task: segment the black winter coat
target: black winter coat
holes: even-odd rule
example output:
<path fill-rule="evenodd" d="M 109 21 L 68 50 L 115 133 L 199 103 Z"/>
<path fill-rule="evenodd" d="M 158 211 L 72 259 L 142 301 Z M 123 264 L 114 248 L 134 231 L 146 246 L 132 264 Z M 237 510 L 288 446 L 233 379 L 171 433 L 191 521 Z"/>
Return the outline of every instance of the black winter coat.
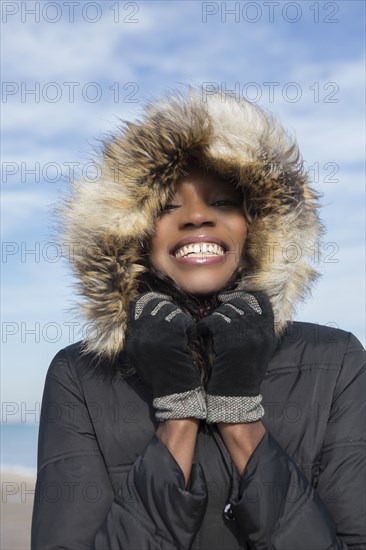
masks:
<path fill-rule="evenodd" d="M 155 435 L 156 424 L 150 392 L 135 376 L 126 381 L 114 376 L 101 376 L 91 368 L 89 358 L 80 354 L 80 343 L 69 346 L 58 353 L 49 367 L 43 398 L 39 442 L 38 473 L 32 530 L 32 549 L 105 550 L 171 550 L 175 549 L 226 550 L 251 549 L 262 550 L 338 550 L 366 548 L 366 507 L 365 503 L 366 451 L 365 421 L 366 413 L 366 377 L 364 349 L 351 333 L 309 323 L 293 323 L 282 339 L 267 371 L 261 390 L 265 412 L 263 420 L 267 432 L 251 457 L 241 478 L 237 474 L 217 429 L 201 421 L 189 485 L 185 490 L 182 471 L 166 447 Z"/>

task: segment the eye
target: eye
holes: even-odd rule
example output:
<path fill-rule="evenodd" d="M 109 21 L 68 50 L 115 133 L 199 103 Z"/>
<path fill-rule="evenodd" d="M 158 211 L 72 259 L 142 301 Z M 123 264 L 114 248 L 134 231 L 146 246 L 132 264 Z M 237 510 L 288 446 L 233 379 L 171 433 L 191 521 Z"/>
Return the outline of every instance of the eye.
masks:
<path fill-rule="evenodd" d="M 177 208 L 178 206 L 179 205 L 168 204 L 167 205 L 166 204 L 162 210 L 162 212 L 168 211 L 174 208 Z"/>
<path fill-rule="evenodd" d="M 240 206 L 239 201 L 229 200 L 219 200 L 221 201 L 216 201 L 213 205 L 218 204 L 225 203 L 222 205 L 227 206 L 231 206 L 238 207 Z"/>
<path fill-rule="evenodd" d="M 215 202 L 211 204 L 214 206 L 219 205 L 217 206 L 229 207 L 233 207 L 239 208 L 241 205 L 240 201 L 226 199 L 228 200 L 222 199 L 224 200 L 215 201 Z M 179 208 L 179 205 L 170 204 L 166 204 L 161 211 L 161 213 L 163 213 L 171 211 L 176 208 Z"/>

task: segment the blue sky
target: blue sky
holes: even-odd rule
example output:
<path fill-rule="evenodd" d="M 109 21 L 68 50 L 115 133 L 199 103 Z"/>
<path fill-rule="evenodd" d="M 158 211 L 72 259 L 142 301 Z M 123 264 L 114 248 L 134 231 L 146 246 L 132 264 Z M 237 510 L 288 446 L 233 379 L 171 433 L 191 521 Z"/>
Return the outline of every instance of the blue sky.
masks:
<path fill-rule="evenodd" d="M 186 83 L 232 89 L 274 112 L 288 129 L 296 135 L 304 158 L 313 175 L 314 185 L 323 194 L 321 215 L 328 229 L 321 245 L 325 258 L 317 266 L 323 275 L 310 300 L 298 310 L 297 319 L 336 326 L 352 332 L 365 344 L 364 320 L 365 280 L 364 237 L 365 222 L 364 139 L 364 2 L 200 2 L 196 1 L 148 2 L 78 2 L 72 22 L 67 2 L 3 2 L 2 6 L 2 65 L 3 69 L 2 112 L 2 376 L 3 421 L 33 420 L 38 417 L 26 411 L 39 408 L 48 364 L 60 348 L 80 339 L 70 308 L 74 301 L 73 280 L 70 270 L 54 245 L 53 223 L 50 207 L 67 188 L 67 178 L 71 164 L 79 171 L 87 169 L 98 140 L 118 125 L 118 119 L 137 117 L 144 100 Z"/>

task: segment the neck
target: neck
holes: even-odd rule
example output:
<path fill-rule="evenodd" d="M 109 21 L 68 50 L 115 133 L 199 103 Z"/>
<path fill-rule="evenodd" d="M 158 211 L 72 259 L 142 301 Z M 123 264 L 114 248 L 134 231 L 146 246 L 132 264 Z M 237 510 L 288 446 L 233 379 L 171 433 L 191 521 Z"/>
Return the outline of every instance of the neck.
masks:
<path fill-rule="evenodd" d="M 216 294 L 208 294 L 204 295 L 191 295 L 191 296 L 195 302 L 196 302 L 198 307 L 198 311 L 200 318 L 206 317 L 210 312 L 212 308 L 213 299 L 215 295 Z"/>

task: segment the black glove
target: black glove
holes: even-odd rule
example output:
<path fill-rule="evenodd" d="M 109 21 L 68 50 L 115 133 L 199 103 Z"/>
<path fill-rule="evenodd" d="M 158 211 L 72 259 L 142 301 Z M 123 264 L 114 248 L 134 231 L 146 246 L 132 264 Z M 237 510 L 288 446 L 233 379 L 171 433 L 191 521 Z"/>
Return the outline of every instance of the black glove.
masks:
<path fill-rule="evenodd" d="M 156 419 L 162 420 L 193 417 L 202 419 L 206 417 L 206 406 L 205 393 L 188 347 L 188 337 L 196 331 L 195 320 L 188 314 L 184 313 L 180 307 L 173 303 L 170 296 L 161 293 L 149 291 L 141 295 L 137 301 L 130 304 L 128 328 L 125 345 L 126 354 L 132 362 L 141 379 L 152 389 L 153 397 L 153 405 L 156 410 Z"/>
<path fill-rule="evenodd" d="M 197 323 L 197 328 L 202 336 L 212 335 L 215 358 L 207 389 L 207 422 L 224 422 L 228 423 L 251 422 L 259 420 L 264 414 L 264 410 L 261 404 L 260 386 L 275 348 L 274 318 L 269 300 L 264 293 L 248 293 L 242 290 L 220 292 L 218 299 L 223 303 L 208 316 Z"/>

